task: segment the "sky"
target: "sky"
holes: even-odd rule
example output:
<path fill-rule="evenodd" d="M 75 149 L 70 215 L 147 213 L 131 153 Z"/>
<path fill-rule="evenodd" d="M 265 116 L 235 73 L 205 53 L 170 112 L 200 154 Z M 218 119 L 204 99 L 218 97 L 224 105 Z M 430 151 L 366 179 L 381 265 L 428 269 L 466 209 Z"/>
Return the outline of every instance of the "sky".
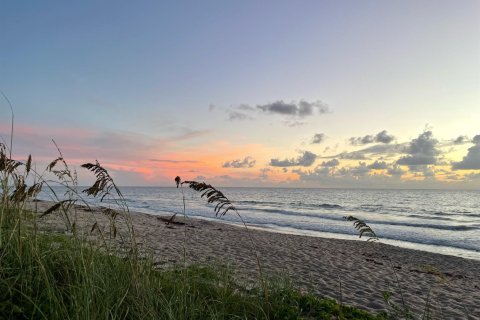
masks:
<path fill-rule="evenodd" d="M 39 171 L 58 155 L 53 139 L 70 165 L 78 169 L 80 184 L 92 179 L 79 165 L 97 160 L 109 171 L 119 185 L 174 186 L 174 177 L 200 180 L 219 186 L 259 187 L 414 188 L 480 189 L 480 0 L 398 1 L 134 1 L 3 1 L 0 12 L 0 89 L 12 104 L 14 115 L 13 156 L 22 162 L 31 154 Z M 11 112 L 7 100 L 0 96 L 0 136 L 8 146 L 10 139 Z"/>

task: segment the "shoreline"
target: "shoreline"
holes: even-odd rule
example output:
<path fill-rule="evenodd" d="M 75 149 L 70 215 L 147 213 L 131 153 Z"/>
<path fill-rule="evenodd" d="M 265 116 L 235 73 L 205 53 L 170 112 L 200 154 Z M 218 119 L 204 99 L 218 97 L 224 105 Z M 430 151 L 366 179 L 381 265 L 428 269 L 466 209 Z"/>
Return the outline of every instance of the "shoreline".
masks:
<path fill-rule="evenodd" d="M 480 251 L 476 251 L 463 248 L 416 242 L 409 241 L 380 238 L 381 243 L 406 249 L 432 253 L 447 256 L 452 256 L 471 260 L 480 261 Z M 296 235 L 303 236 L 321 238 L 357 241 L 367 241 L 359 238 L 358 234 L 353 235 L 353 234 L 325 232 L 313 230 L 288 228 L 289 227 L 268 227 L 257 224 L 247 224 L 249 228 L 267 232 Z M 240 221 L 235 222 L 212 217 L 207 217 L 200 215 L 188 215 L 189 218 L 202 220 L 244 228 Z M 140 209 L 133 209 L 133 212 L 155 216 L 171 217 L 173 213 L 165 211 L 157 211 L 150 209 L 143 211 Z M 346 225 L 352 222 L 345 221 Z M 180 217 L 179 213 L 176 217 Z M 352 224 L 351 228 L 354 228 Z"/>
<path fill-rule="evenodd" d="M 257 271 L 255 255 L 251 247 L 250 237 L 255 243 L 264 274 L 268 276 L 286 275 L 300 288 L 310 290 L 321 296 L 327 296 L 370 311 L 379 312 L 388 308 L 382 296 L 385 291 L 393 292 L 392 301 L 398 304 L 402 293 L 407 304 L 417 313 L 422 314 L 428 299 L 435 314 L 443 315 L 443 318 L 466 318 L 465 309 L 471 315 L 468 319 L 480 319 L 480 261 L 399 247 L 381 243 L 287 234 L 249 228 L 248 234 L 244 228 L 221 222 L 188 217 L 185 225 L 165 224 L 164 217 L 146 213 L 130 212 L 137 240 L 153 257 L 157 268 L 164 269 L 183 263 L 183 249 L 185 244 L 187 263 L 211 264 L 218 263 L 231 265 L 241 280 L 249 281 L 257 276 Z M 108 220 L 100 211 L 88 212 L 81 206 L 77 206 L 79 226 L 88 233 L 94 216 L 107 230 Z M 42 229 L 59 232 L 66 229 L 57 212 L 38 219 Z M 49 202 L 37 202 L 39 213 L 49 207 Z M 177 216 L 175 220 L 181 223 L 184 217 Z M 125 232 L 118 221 L 119 232 Z"/>

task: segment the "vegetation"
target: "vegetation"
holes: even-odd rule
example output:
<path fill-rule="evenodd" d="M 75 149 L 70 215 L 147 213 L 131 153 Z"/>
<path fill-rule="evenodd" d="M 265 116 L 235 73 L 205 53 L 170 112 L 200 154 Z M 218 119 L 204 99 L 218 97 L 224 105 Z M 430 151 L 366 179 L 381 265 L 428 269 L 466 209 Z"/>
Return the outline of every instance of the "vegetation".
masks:
<path fill-rule="evenodd" d="M 59 150 L 59 157 L 50 163 L 42 174 L 33 170 L 31 156 L 25 163 L 12 159 L 5 144 L 0 144 L 0 177 L 1 191 L 0 214 L 0 319 L 300 319 L 385 319 L 384 315 L 376 316 L 355 308 L 343 305 L 333 300 L 320 298 L 312 294 L 298 291 L 288 280 L 267 280 L 261 275 L 257 286 L 251 287 L 239 282 L 233 270 L 222 266 L 180 266 L 164 271 L 156 270 L 151 256 L 138 250 L 128 208 L 119 189 L 105 169 L 98 162 L 81 165 L 93 173 L 96 179 L 93 185 L 82 192 L 88 195 L 97 197 L 102 201 L 109 198 L 118 202 L 115 207 L 102 209 L 110 222 L 109 232 L 105 233 L 92 214 L 94 223 L 87 232 L 77 225 L 76 204 L 80 203 L 89 208 L 89 204 L 78 190 L 76 172 L 71 170 Z M 181 182 L 178 177 L 177 185 L 185 183 L 197 191 L 204 191 L 209 203 L 218 203 L 214 214 L 226 214 L 229 208 L 239 214 L 231 203 L 222 193 L 211 186 L 189 181 Z M 28 210 L 29 205 L 43 188 L 47 188 L 54 197 L 55 204 L 42 213 Z M 58 217 L 65 222 L 65 232 L 61 234 L 41 230 L 39 221 L 45 216 L 60 211 Z M 127 226 L 127 236 L 117 233 L 118 218 Z M 67 191 L 61 198 L 52 187 L 53 183 L 64 186 Z M 45 179 L 45 173 L 53 174 L 57 180 Z M 112 245 L 112 240 L 118 237 L 119 246 Z"/>

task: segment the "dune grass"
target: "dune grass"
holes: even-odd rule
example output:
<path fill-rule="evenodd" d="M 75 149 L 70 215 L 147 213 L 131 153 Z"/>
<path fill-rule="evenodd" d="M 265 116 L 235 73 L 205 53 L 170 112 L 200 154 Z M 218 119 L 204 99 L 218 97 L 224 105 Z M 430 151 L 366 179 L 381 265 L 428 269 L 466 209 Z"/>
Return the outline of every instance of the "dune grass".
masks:
<path fill-rule="evenodd" d="M 196 265 L 191 266 L 181 265 L 168 270 L 157 270 L 150 255 L 139 252 L 129 212 L 120 191 L 106 171 L 99 163 L 82 165 L 96 176 L 96 182 L 84 191 L 89 195 L 105 198 L 111 196 L 119 200 L 121 205 L 103 210 L 110 220 L 109 234 L 104 233 L 95 221 L 88 233 L 76 226 L 76 213 L 71 210 L 78 202 L 88 205 L 78 191 L 75 171 L 71 171 L 59 150 L 60 156 L 49 164 L 46 171 L 54 175 L 58 184 L 66 187 L 66 199 L 61 200 L 57 197 L 56 204 L 43 213 L 25 210 L 26 204 L 34 199 L 43 187 L 51 189 L 52 182 L 33 170 L 31 157 L 24 163 L 12 159 L 4 144 L 0 146 L 0 319 L 385 319 L 386 315 L 376 315 L 298 290 L 288 279 L 278 280 L 260 278 L 256 286 L 247 285 L 239 281 L 233 269 L 217 265 L 202 266 Z M 38 223 L 42 216 L 58 210 L 65 223 L 65 232 L 61 234 L 42 230 Z M 117 242 L 120 246 L 111 246 L 108 238 L 115 238 L 117 234 L 116 223 L 120 216 L 120 223 L 125 223 L 128 235 Z"/>
<path fill-rule="evenodd" d="M 138 259 L 128 256 L 121 258 L 79 237 L 38 231 L 26 220 L 3 226 L 1 230 L 2 242 L 0 248 L 0 319 L 299 319 L 385 319 L 381 316 L 374 316 L 352 307 L 342 306 L 333 300 L 319 298 L 314 295 L 300 292 L 289 281 L 267 280 L 269 295 L 265 297 L 262 286 L 248 288 L 236 280 L 233 270 L 220 266 L 191 266 L 185 269 L 181 266 L 167 271 L 156 271 L 150 258 Z"/>

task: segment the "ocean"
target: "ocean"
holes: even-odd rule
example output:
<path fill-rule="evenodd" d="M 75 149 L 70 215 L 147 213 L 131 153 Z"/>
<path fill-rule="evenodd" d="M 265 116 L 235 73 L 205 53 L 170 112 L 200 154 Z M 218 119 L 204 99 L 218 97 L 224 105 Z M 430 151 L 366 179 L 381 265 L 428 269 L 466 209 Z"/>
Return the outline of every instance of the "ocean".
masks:
<path fill-rule="evenodd" d="M 381 242 L 402 247 L 480 260 L 480 191 L 422 190 L 376 190 L 342 189 L 297 189 L 275 188 L 221 188 L 222 192 L 234 203 L 240 214 L 250 227 L 270 231 L 320 237 L 361 240 L 351 222 L 345 221 L 344 217 L 351 215 L 363 220 L 375 231 Z M 183 215 L 183 203 L 181 190 L 176 188 L 150 187 L 120 187 L 130 210 L 153 214 L 171 215 L 175 213 Z M 231 211 L 221 218 L 215 218 L 212 205 L 207 205 L 197 192 L 184 187 L 184 191 L 187 216 L 218 221 L 233 224 L 241 224 L 237 216 Z M 51 200 L 46 192 L 39 195 L 39 199 Z M 95 204 L 99 204 L 97 200 L 87 199 Z M 63 193 L 58 188 L 57 193 Z"/>

